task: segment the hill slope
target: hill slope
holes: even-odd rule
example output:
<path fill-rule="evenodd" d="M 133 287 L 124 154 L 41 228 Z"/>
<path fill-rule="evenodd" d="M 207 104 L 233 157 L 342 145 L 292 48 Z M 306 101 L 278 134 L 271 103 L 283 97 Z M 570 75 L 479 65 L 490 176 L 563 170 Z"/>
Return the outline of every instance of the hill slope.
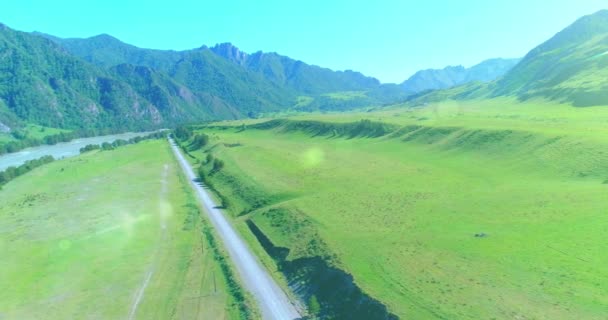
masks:
<path fill-rule="evenodd" d="M 63 127 L 81 127 L 112 126 L 133 127 L 158 125 L 163 121 L 163 111 L 142 97 L 127 84 L 113 77 L 103 70 L 90 65 L 70 55 L 57 45 L 44 38 L 12 30 L 2 24 L 0 28 L 0 90 L 0 122 L 15 123 L 15 117 L 48 126 Z"/>
<path fill-rule="evenodd" d="M 523 99 L 535 97 L 542 97 L 563 102 L 569 102 L 577 106 L 586 106 L 608 104 L 608 39 L 608 10 L 603 10 L 594 14 L 583 17 L 544 43 L 529 52 L 519 65 L 497 82 L 492 95 L 515 95 Z"/>
<path fill-rule="evenodd" d="M 206 47 L 191 50 L 179 51 L 144 49 L 130 45 L 108 35 L 101 35 L 85 39 L 63 39 L 51 38 L 71 53 L 103 68 L 111 68 L 121 64 L 128 64 L 147 67 L 170 78 L 177 83 L 185 86 L 196 101 L 205 101 L 217 115 L 223 118 L 233 118 L 242 117 L 248 114 L 281 110 L 294 104 L 296 94 L 266 79 L 260 75 L 252 73 L 216 55 Z"/>
<path fill-rule="evenodd" d="M 408 97 L 409 104 L 417 105 L 449 99 L 464 100 L 477 98 L 513 97 L 521 101 L 538 98 L 580 107 L 604 105 L 608 105 L 608 10 L 603 10 L 593 14 L 582 17 L 547 41 L 532 50 L 512 69 L 501 78 L 489 83 L 471 83 L 448 89 L 422 93 Z"/>
<path fill-rule="evenodd" d="M 0 25 L 0 122 L 3 127 L 18 127 L 26 123 L 34 123 L 46 126 L 72 129 L 91 128 L 122 130 L 159 128 L 185 122 L 219 119 L 232 119 L 262 112 L 275 111 L 294 103 L 296 95 L 256 74 L 247 71 L 217 56 L 205 48 L 183 52 L 145 50 L 124 44 L 110 36 L 104 35 L 92 38 L 88 41 L 65 40 L 70 43 L 80 43 L 88 46 L 75 46 L 81 54 L 90 53 L 82 58 L 75 56 L 56 42 L 64 41 L 52 36 L 19 32 Z"/>

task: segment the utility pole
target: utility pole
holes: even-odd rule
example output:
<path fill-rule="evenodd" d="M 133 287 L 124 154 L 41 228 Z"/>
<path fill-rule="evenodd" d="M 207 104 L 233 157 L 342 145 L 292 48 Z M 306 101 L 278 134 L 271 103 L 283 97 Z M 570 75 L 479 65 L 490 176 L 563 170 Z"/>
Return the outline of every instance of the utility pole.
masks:
<path fill-rule="evenodd" d="M 215 274 L 215 269 L 213 272 L 213 277 L 214 289 L 214 293 L 217 293 L 216 283 Z"/>

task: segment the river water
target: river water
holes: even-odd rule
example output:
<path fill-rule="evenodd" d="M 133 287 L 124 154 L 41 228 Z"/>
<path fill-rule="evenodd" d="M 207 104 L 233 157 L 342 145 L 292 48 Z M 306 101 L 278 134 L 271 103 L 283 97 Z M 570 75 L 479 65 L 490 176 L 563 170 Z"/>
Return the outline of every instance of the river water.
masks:
<path fill-rule="evenodd" d="M 29 160 L 37 159 L 47 155 L 50 155 L 57 159 L 75 156 L 80 153 L 80 149 L 90 144 L 97 144 L 99 145 L 105 142 L 112 142 L 119 139 L 128 140 L 135 137 L 148 135 L 150 132 L 143 132 L 139 133 L 126 133 L 111 135 L 76 139 L 69 142 L 61 143 L 54 145 L 43 145 L 24 149 L 18 152 L 7 154 L 0 156 L 0 172 L 11 166 L 18 166 Z"/>

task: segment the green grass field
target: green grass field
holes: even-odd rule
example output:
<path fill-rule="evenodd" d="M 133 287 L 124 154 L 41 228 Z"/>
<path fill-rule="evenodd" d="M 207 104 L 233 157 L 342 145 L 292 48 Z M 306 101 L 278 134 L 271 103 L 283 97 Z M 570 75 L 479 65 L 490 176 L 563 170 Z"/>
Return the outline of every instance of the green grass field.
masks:
<path fill-rule="evenodd" d="M 69 130 L 60 129 L 54 128 L 46 127 L 33 124 L 28 124 L 20 130 L 27 138 L 34 139 L 43 139 L 47 136 L 55 135 L 64 132 L 66 133 L 71 131 Z M 10 133 L 0 133 L 0 143 L 4 142 L 17 141 Z"/>
<path fill-rule="evenodd" d="M 413 109 L 397 107 L 375 112 L 296 116 L 290 122 L 255 130 L 253 122 L 237 121 L 201 130 L 211 136 L 211 147 L 205 151 L 226 162 L 225 168 L 210 177 L 217 190 L 231 200 L 230 209 L 243 232 L 248 232 L 244 222 L 249 219 L 277 246 L 291 249 L 287 259 L 322 256 L 353 276 L 357 285 L 403 319 L 604 319 L 608 313 L 608 254 L 604 245 L 608 222 L 605 215 L 608 207 L 608 142 L 607 138 L 608 110 L 601 108 L 576 108 L 544 102 L 517 103 L 509 99 L 465 102 L 446 102 Z M 362 119 L 386 123 L 390 133 L 375 138 L 331 132 L 322 122 L 347 123 Z M 254 237 L 246 236 L 257 251 L 262 252 Z M 252 125 L 243 131 L 242 123 Z M 204 158 L 203 150 L 194 155 Z"/>
<path fill-rule="evenodd" d="M 238 307 L 227 292 L 225 280 L 203 233 L 199 210 L 166 141 L 156 140 L 123 147 L 112 151 L 94 152 L 43 166 L 5 185 L 0 192 L 0 250 L 3 254 L 0 265 L 0 319 L 239 319 Z M 138 293 L 143 288 L 144 292 L 135 310 Z"/>

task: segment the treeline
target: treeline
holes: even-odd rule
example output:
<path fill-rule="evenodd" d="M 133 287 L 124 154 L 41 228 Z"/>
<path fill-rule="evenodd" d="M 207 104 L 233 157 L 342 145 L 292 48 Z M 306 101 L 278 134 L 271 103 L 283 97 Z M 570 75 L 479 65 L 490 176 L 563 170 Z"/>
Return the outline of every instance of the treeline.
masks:
<path fill-rule="evenodd" d="M 178 140 L 183 141 L 189 140 L 193 135 L 193 133 L 192 128 L 191 128 L 187 126 L 178 126 L 173 132 L 174 137 Z"/>
<path fill-rule="evenodd" d="M 54 161 L 55 159 L 51 156 L 45 156 L 38 159 L 26 161 L 25 163 L 17 167 L 11 166 L 6 169 L 0 173 L 0 186 L 5 184 L 10 181 L 32 170 L 43 165 Z"/>
<path fill-rule="evenodd" d="M 52 145 L 63 142 L 68 142 L 74 139 L 105 135 L 117 133 L 116 130 L 84 129 L 70 132 L 63 132 L 47 136 L 41 139 L 33 138 L 29 137 L 24 133 L 20 131 L 16 131 L 12 133 L 13 137 L 18 140 L 1 143 L 0 141 L 0 155 L 17 152 L 26 148 L 38 146 L 45 144 Z"/>
<path fill-rule="evenodd" d="M 172 135 L 177 145 L 182 149 L 185 154 L 194 159 L 197 157 L 193 155 L 189 152 L 198 150 L 208 145 L 210 141 L 210 137 L 203 133 L 194 133 L 192 126 L 180 126 L 173 130 Z"/>
<path fill-rule="evenodd" d="M 223 169 L 225 165 L 223 161 L 214 157 L 208 150 L 205 160 L 200 160 L 189 152 L 201 149 L 209 144 L 210 140 L 209 136 L 203 133 L 194 133 L 191 127 L 181 126 L 173 130 L 173 137 L 175 138 L 178 145 L 187 155 L 200 161 L 201 163 L 197 170 L 197 174 L 201 182 L 203 183 L 215 193 L 220 200 L 222 208 L 226 209 L 231 206 L 230 200 L 219 192 L 217 190 L 208 178 Z M 209 169 L 204 168 L 209 166 Z"/>
<path fill-rule="evenodd" d="M 42 158 L 27 161 L 23 164 L 17 167 L 13 166 L 9 167 L 0 173 L 0 186 L 34 169 L 43 165 L 54 161 L 55 159 L 51 156 L 43 156 Z M 112 150 L 121 146 L 138 143 L 145 140 L 166 138 L 166 132 L 159 131 L 142 137 L 135 137 L 128 140 L 124 140 L 120 139 L 115 141 L 112 143 L 104 143 L 101 145 L 88 145 L 80 149 L 80 153 L 82 153 L 94 150 Z"/>
<path fill-rule="evenodd" d="M 122 146 L 133 144 L 136 144 L 140 142 L 145 140 L 156 139 L 162 139 L 166 138 L 167 133 L 164 131 L 160 131 L 158 132 L 152 133 L 142 137 L 135 137 L 128 140 L 121 139 L 115 140 L 113 143 L 105 142 L 100 145 L 98 144 L 90 144 L 80 149 L 80 154 L 96 150 L 102 150 L 104 151 L 113 150 Z"/>
<path fill-rule="evenodd" d="M 224 168 L 224 162 L 221 160 L 213 157 L 212 153 L 208 153 L 204 162 L 201 164 L 197 170 L 197 174 L 201 182 L 205 184 L 209 189 L 213 190 L 220 200 L 222 208 L 226 209 L 231 206 L 230 200 L 218 191 L 213 184 L 209 179 L 209 175 L 210 177 Z M 210 168 L 208 171 L 204 166 L 209 166 Z"/>

